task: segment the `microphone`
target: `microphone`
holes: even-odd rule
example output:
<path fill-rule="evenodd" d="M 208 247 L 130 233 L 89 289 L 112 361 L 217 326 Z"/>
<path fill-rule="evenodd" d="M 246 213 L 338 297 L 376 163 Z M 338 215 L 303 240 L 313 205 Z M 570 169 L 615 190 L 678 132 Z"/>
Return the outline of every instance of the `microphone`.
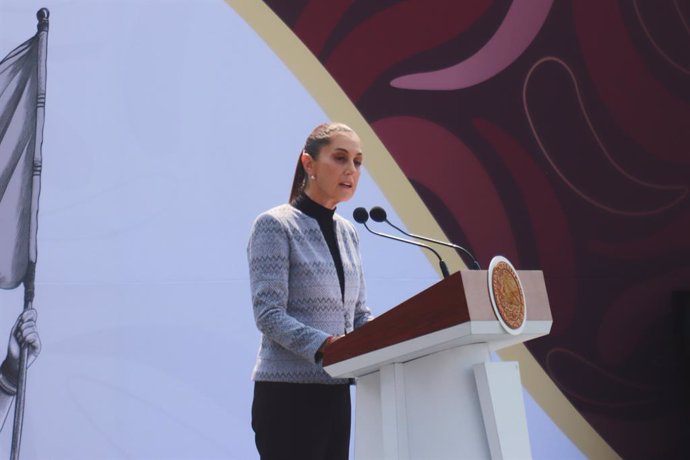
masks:
<path fill-rule="evenodd" d="M 465 248 L 453 243 L 445 242 L 421 236 L 409 233 L 390 222 L 387 218 L 387 214 L 385 210 L 379 206 L 371 207 L 369 214 L 372 220 L 379 222 L 385 222 L 400 232 L 409 237 L 432 243 L 438 244 L 460 250 L 469 256 L 472 260 L 474 267 L 473 269 L 480 270 L 481 268 L 475 257 Z"/>
<path fill-rule="evenodd" d="M 353 217 L 355 221 L 363 225 L 367 230 L 375 235 L 413 245 L 425 248 L 433 252 L 439 260 L 439 265 L 444 278 L 449 277 L 449 272 L 446 264 L 443 260 L 439 253 L 428 245 L 382 233 L 371 230 L 366 223 L 369 218 L 369 213 L 364 207 L 358 207 L 353 212 Z"/>

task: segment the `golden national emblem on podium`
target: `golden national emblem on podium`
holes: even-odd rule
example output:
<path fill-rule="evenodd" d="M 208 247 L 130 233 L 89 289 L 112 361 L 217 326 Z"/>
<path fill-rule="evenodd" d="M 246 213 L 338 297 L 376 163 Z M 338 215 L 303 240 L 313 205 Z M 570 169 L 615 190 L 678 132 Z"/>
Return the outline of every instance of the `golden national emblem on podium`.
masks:
<path fill-rule="evenodd" d="M 514 334 L 519 334 L 526 320 L 526 305 L 524 291 L 517 272 L 509 261 L 505 258 L 501 256 L 496 256 L 491 261 L 488 272 L 488 281 L 490 296 L 494 310 L 500 322 L 509 333 Z"/>

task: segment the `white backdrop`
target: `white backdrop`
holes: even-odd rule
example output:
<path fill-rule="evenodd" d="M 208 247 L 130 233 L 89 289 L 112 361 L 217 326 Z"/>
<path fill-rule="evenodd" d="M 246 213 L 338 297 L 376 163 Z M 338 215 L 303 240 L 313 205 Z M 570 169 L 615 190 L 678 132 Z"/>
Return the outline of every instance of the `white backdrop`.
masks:
<path fill-rule="evenodd" d="M 317 104 L 253 30 L 223 0 L 95 0 L 51 1 L 3 0 L 0 6 L 0 56 L 4 56 L 35 32 L 37 9 L 50 8 L 47 97 L 40 210 L 36 298 L 43 351 L 29 372 L 22 459 L 256 459 L 249 419 L 252 385 L 249 379 L 258 343 L 250 305 L 245 249 L 250 223 L 260 211 L 286 201 L 299 149 L 313 127 L 327 118 Z M 421 251 L 377 238 L 360 229 L 370 304 L 375 313 L 381 313 L 439 279 Z M 528 417 L 534 458 L 583 458 L 527 396 Z M 393 221 L 401 222 L 365 171 L 356 197 L 337 211 L 350 219 L 354 206 L 386 206 Z M 22 290 L 0 291 L 0 333 L 8 332 L 21 309 Z M 8 457 L 12 418 L 0 435 L 0 458 Z"/>

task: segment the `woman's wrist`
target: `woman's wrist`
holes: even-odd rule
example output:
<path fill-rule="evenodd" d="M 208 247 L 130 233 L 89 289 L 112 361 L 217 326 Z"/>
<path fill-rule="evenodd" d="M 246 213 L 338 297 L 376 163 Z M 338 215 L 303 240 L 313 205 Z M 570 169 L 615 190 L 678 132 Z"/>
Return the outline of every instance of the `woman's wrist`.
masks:
<path fill-rule="evenodd" d="M 338 336 L 329 336 L 322 344 L 319 349 L 318 351 L 321 352 L 329 345 L 332 343 L 337 340 Z"/>
<path fill-rule="evenodd" d="M 330 337 L 326 338 L 317 351 L 315 355 L 315 362 L 320 363 L 323 357 L 323 352 L 327 346 L 331 344 L 340 338 L 342 336 L 328 336 Z"/>

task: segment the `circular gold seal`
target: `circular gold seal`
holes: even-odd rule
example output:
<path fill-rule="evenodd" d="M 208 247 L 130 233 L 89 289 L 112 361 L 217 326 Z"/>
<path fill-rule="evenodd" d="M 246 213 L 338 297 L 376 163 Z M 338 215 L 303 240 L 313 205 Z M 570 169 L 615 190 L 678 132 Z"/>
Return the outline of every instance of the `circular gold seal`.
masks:
<path fill-rule="evenodd" d="M 503 326 L 510 334 L 518 334 L 522 331 L 526 318 L 526 305 L 524 293 L 520 280 L 516 271 L 510 262 L 505 258 L 501 256 L 496 256 L 491 261 L 488 273 L 488 281 L 491 300 L 496 315 Z"/>

